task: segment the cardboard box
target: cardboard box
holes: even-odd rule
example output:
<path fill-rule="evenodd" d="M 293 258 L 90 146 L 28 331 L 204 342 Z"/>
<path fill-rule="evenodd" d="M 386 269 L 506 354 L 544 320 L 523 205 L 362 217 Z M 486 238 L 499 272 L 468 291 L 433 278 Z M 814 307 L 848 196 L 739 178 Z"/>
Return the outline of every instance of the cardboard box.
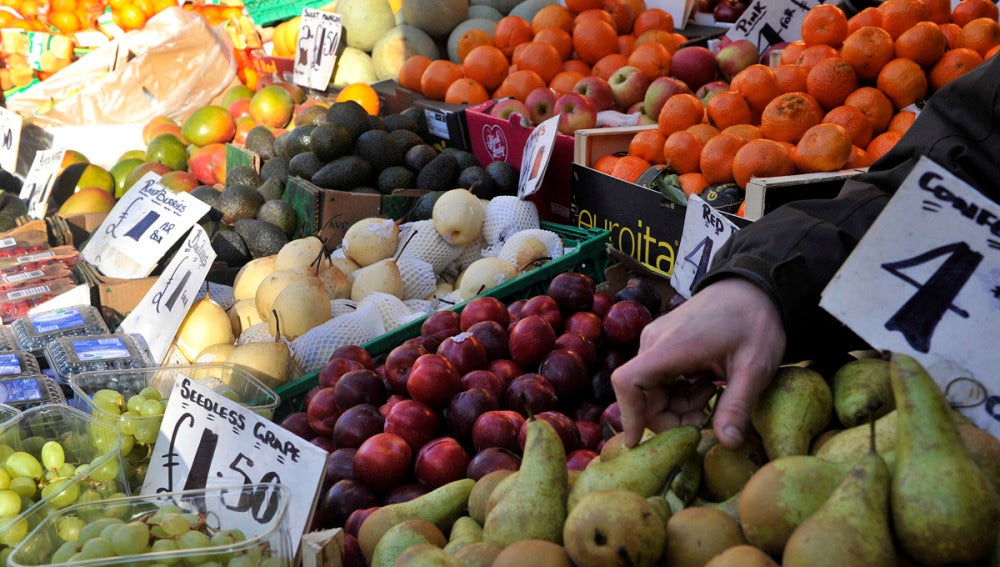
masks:
<path fill-rule="evenodd" d="M 465 112 L 468 105 L 448 103 L 430 99 L 402 87 L 394 80 L 385 80 L 371 85 L 379 95 L 382 106 L 382 114 L 391 113 L 398 113 L 411 106 L 415 106 L 423 110 L 429 133 L 432 137 L 450 147 L 470 151 Z"/>
<path fill-rule="evenodd" d="M 144 278 L 130 279 L 111 278 L 103 275 L 92 264 L 82 259 L 76 264 L 75 271 L 77 278 L 82 282 L 91 286 L 91 304 L 99 309 L 104 319 L 112 329 L 116 328 L 153 286 L 158 278 L 155 274 Z"/>
<path fill-rule="evenodd" d="M 832 198 L 836 196 L 847 179 L 866 170 L 864 169 L 851 169 L 838 171 L 765 178 L 751 178 L 746 187 L 745 206 L 745 218 L 749 220 L 757 220 L 778 206 L 795 200 L 819 198 Z"/>
<path fill-rule="evenodd" d="M 627 151 L 629 143 L 634 135 L 641 131 L 658 128 L 654 125 L 598 128 L 579 130 L 575 132 L 575 145 L 573 162 L 588 167 L 592 167 L 598 159 L 606 155 L 618 152 Z"/>
<path fill-rule="evenodd" d="M 492 100 L 466 108 L 465 115 L 469 133 L 470 150 L 484 166 L 494 161 L 505 161 L 520 169 L 527 140 L 534 127 L 523 127 L 516 118 L 505 120 L 487 114 L 496 102 Z M 574 153 L 574 137 L 558 134 L 540 190 L 527 199 L 536 204 L 541 219 L 562 224 L 570 224 L 570 193 L 571 175 L 570 166 Z"/>

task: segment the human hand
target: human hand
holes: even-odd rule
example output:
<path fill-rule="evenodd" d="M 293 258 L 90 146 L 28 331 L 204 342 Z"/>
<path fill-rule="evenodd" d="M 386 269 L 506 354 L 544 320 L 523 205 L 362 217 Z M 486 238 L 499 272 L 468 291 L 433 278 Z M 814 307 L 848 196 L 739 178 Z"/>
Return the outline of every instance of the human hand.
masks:
<path fill-rule="evenodd" d="M 718 401 L 713 419 L 714 430 L 723 446 L 734 450 L 742 444 L 751 409 L 779 366 L 786 346 L 786 336 L 777 307 L 766 293 L 755 285 L 741 278 L 726 278 L 710 285 L 674 310 L 656 319 L 643 330 L 637 355 L 614 371 L 611 380 L 620 406 L 626 446 L 634 446 L 640 439 L 644 428 L 660 431 L 678 425 L 701 422 L 704 418 L 703 410 L 716 391 L 713 380 L 724 380 L 728 384 Z"/>

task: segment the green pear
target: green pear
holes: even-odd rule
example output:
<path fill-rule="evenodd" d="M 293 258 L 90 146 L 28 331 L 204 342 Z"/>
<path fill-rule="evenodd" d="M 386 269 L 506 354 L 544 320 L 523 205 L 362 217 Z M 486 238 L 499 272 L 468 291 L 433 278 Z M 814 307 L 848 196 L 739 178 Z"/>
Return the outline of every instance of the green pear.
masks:
<path fill-rule="evenodd" d="M 920 364 L 910 356 L 894 353 L 890 361 L 890 378 L 897 405 L 898 419 L 895 464 L 890 495 L 892 524 L 902 551 L 928 565 L 974 562 L 991 552 L 1000 530 L 1000 499 L 991 482 L 975 463 L 963 443 L 943 392 Z"/>
<path fill-rule="evenodd" d="M 404 293 L 404 285 L 400 271 L 395 260 L 391 258 L 377 261 L 358 270 L 354 274 L 350 298 L 354 301 L 360 301 L 374 292 L 385 293 L 402 299 Z"/>
<path fill-rule="evenodd" d="M 779 567 L 779 564 L 763 551 L 758 548 L 748 544 L 731 547 L 713 557 L 709 562 L 705 564 L 705 567 Z"/>
<path fill-rule="evenodd" d="M 703 458 L 695 450 L 691 456 L 680 464 L 679 469 L 670 482 L 669 486 L 669 490 L 681 500 L 685 505 L 689 503 L 696 497 L 703 482 Z"/>
<path fill-rule="evenodd" d="M 563 541 L 570 558 L 577 567 L 602 567 L 607 566 L 652 567 L 658 564 L 666 543 L 667 535 L 661 513 L 645 498 L 634 492 L 626 490 L 604 490 L 590 493 L 583 497 L 568 515 L 563 528 Z"/>
<path fill-rule="evenodd" d="M 833 403 L 831 390 L 821 374 L 813 369 L 797 366 L 784 366 L 779 368 L 751 411 L 751 423 L 762 439 L 768 458 L 773 460 L 785 456 L 807 454 L 812 439 L 827 428 L 832 416 Z"/>
<path fill-rule="evenodd" d="M 447 543 L 443 547 L 447 552 L 454 554 L 461 548 L 470 544 L 483 541 L 483 529 L 481 525 L 470 516 L 462 516 L 455 521 L 450 532 Z"/>
<path fill-rule="evenodd" d="M 394 525 L 387 530 L 376 546 L 369 567 L 392 567 L 399 555 L 409 547 L 421 543 L 430 544 L 442 549 L 447 541 L 441 530 L 433 524 L 424 520 L 416 519 L 408 519 Z"/>
<path fill-rule="evenodd" d="M 996 490 L 1000 493 L 1000 440 L 984 430 L 972 424 L 958 425 L 959 432 L 965 445 L 973 459 L 992 482 Z"/>
<path fill-rule="evenodd" d="M 418 543 L 409 547 L 399 555 L 394 564 L 397 567 L 465 567 L 465 565 L 453 555 L 445 551 L 441 548 L 429 543 Z"/>
<path fill-rule="evenodd" d="M 543 420 L 531 418 L 527 425 L 526 439 L 521 465 L 513 485 L 504 497 L 487 513 L 483 529 L 483 540 L 505 547 L 520 540 L 535 539 L 562 544 L 562 527 L 566 517 L 566 500 L 568 488 L 566 457 L 562 442 L 552 425 Z"/>
<path fill-rule="evenodd" d="M 866 358 L 848 362 L 841 366 L 834 374 L 831 381 L 831 386 L 836 414 L 842 424 L 846 427 L 850 428 L 886 414 L 896 408 L 888 373 L 889 361 L 878 358 Z M 874 402 L 876 409 L 870 409 Z"/>
<path fill-rule="evenodd" d="M 865 423 L 841 431 L 834 435 L 815 451 L 815 456 L 832 461 L 845 461 L 854 462 L 867 454 L 871 441 L 871 436 L 869 424 Z M 897 422 L 898 412 L 893 410 L 875 420 L 875 443 L 876 451 L 883 455 L 894 450 L 896 442 Z"/>
<path fill-rule="evenodd" d="M 414 499 L 405 502 L 383 506 L 376 510 L 364 520 L 359 530 L 358 541 L 366 560 L 370 562 L 376 546 L 381 538 L 390 527 L 407 519 L 421 519 L 432 523 L 444 532 L 448 530 L 455 520 L 462 515 L 475 480 L 467 478 L 448 483 Z"/>
<path fill-rule="evenodd" d="M 478 479 L 470 494 L 468 504 L 469 515 L 481 526 L 485 520 L 487 508 L 487 504 L 492 493 L 501 480 L 512 474 L 514 471 L 507 469 L 498 469 L 490 472 Z"/>
<path fill-rule="evenodd" d="M 665 525 L 673 513 L 674 513 L 667 499 L 666 495 L 654 495 L 646 498 L 655 512 L 659 515 L 660 519 L 663 523 Z"/>
<path fill-rule="evenodd" d="M 738 506 L 740 522 L 747 541 L 775 557 L 780 557 L 787 541 L 794 529 L 822 505 L 844 477 L 853 463 L 828 461 L 814 456 L 798 455 L 773 460 L 761 467 L 750 479 L 741 491 Z"/>
<path fill-rule="evenodd" d="M 491 567 L 494 563 L 497 557 L 503 548 L 497 545 L 484 542 L 475 542 L 460 548 L 453 554 L 467 567 Z"/>
<path fill-rule="evenodd" d="M 733 517 L 719 510 L 709 508 L 691 507 L 680 511 L 672 516 L 666 526 L 666 545 L 664 556 L 672 567 L 700 567 L 713 557 L 730 547 L 747 543 L 738 523 Z"/>
<path fill-rule="evenodd" d="M 717 502 L 724 501 L 740 491 L 749 479 L 768 460 L 760 437 L 754 434 L 748 434 L 739 448 L 729 449 L 720 444 L 716 444 L 707 450 L 702 461 L 702 493 L 707 499 Z"/>
<path fill-rule="evenodd" d="M 739 502 L 743 491 L 734 494 L 728 498 L 720 502 L 698 501 L 693 505 L 719 510 L 729 515 L 739 522 L 740 521 L 739 506 Z"/>
<path fill-rule="evenodd" d="M 564 547 L 548 540 L 527 539 L 514 542 L 502 549 L 493 562 L 492 567 L 575 567 Z"/>
<path fill-rule="evenodd" d="M 620 489 L 633 491 L 644 497 L 659 493 L 684 462 L 696 453 L 696 448 L 702 437 L 697 426 L 689 425 L 671 428 L 661 432 L 630 449 L 624 449 L 614 458 L 590 465 L 583 470 L 569 494 L 568 507 L 569 511 L 589 493 L 604 490 Z"/>
<path fill-rule="evenodd" d="M 485 519 L 493 508 L 507 495 L 516 484 L 519 475 L 519 471 L 511 471 L 513 472 L 498 481 L 486 500 L 483 512 L 483 524 L 485 524 Z"/>

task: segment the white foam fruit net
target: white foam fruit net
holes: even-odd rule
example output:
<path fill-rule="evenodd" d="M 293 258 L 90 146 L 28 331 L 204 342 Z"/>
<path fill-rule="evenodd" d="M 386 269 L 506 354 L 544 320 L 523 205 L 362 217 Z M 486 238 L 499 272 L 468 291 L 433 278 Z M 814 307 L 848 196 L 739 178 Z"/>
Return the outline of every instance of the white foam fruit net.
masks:
<path fill-rule="evenodd" d="M 239 336 L 236 342 L 237 345 L 248 343 L 258 342 L 273 341 L 274 339 L 269 330 L 268 322 L 261 322 L 250 326 L 244 330 Z"/>
<path fill-rule="evenodd" d="M 459 256 L 447 266 L 443 273 L 456 275 L 460 273 L 475 261 L 483 257 L 483 251 L 486 243 L 481 233 L 476 239 L 465 246 Z"/>
<path fill-rule="evenodd" d="M 392 295 L 380 292 L 375 292 L 366 296 L 359 304 L 359 309 L 370 304 L 374 306 L 387 333 L 415 319 L 420 317 L 423 313 L 416 312 L 408 306 L 400 299 Z"/>
<path fill-rule="evenodd" d="M 510 236 L 500 248 L 496 256 L 498 257 L 517 264 L 516 256 L 518 248 L 525 239 L 532 238 L 536 239 L 543 243 L 548 251 L 548 255 L 550 259 L 555 259 L 564 255 L 564 249 L 562 240 L 560 236 L 554 232 L 542 229 L 529 229 L 519 231 Z"/>
<path fill-rule="evenodd" d="M 482 234 L 487 247 L 503 242 L 516 232 L 527 229 L 537 229 L 540 225 L 539 216 L 536 206 L 531 201 L 524 201 L 515 196 L 506 195 L 494 197 L 489 202 L 484 213 L 483 229 Z"/>
<path fill-rule="evenodd" d="M 432 294 L 436 287 L 437 276 L 433 266 L 429 263 L 419 258 L 406 256 L 396 261 L 403 284 L 403 299 L 421 299 L 426 298 Z"/>
<path fill-rule="evenodd" d="M 195 301 L 199 300 L 206 296 L 206 292 L 210 292 L 210 297 L 212 301 L 219 305 L 225 310 L 229 310 L 235 302 L 234 291 L 232 286 L 210 282 L 206 282 L 198 291 L 195 297 Z"/>
<path fill-rule="evenodd" d="M 417 258 L 430 264 L 436 273 L 440 272 L 462 253 L 463 247 L 451 245 L 445 241 L 435 229 L 432 220 L 422 220 L 403 224 L 400 228 L 400 238 L 396 253 L 397 261 L 403 258 Z"/>
<path fill-rule="evenodd" d="M 366 305 L 359 304 L 357 309 L 329 320 L 322 324 L 311 329 L 291 342 L 290 348 L 293 360 L 302 368 L 303 374 L 317 371 L 323 367 L 337 348 L 349 345 L 361 345 L 387 333 L 374 302 Z"/>
<path fill-rule="evenodd" d="M 433 312 L 438 301 L 420 298 L 422 299 L 412 299 L 404 300 L 404 304 L 413 311 L 421 316 L 429 314 Z"/>
<path fill-rule="evenodd" d="M 330 317 L 334 318 L 344 314 L 353 313 L 357 308 L 357 302 L 349 299 L 335 299 L 330 301 L 332 316 Z"/>

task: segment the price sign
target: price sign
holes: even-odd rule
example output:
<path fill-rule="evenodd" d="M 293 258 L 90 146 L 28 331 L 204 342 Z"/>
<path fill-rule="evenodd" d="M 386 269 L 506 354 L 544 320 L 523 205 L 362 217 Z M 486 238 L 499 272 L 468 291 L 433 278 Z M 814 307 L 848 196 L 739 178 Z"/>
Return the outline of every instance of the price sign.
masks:
<path fill-rule="evenodd" d="M 14 172 L 16 169 L 21 133 L 23 122 L 21 116 L 17 113 L 0 106 L 0 167 L 10 172 Z"/>
<path fill-rule="evenodd" d="M 307 8 L 302 11 L 299 36 L 294 66 L 293 82 L 302 86 L 319 90 L 327 90 L 336 62 L 336 55 L 342 32 L 341 14 Z"/>
<path fill-rule="evenodd" d="M 160 259 L 211 207 L 188 193 L 171 191 L 158 182 L 159 176 L 149 172 L 139 180 L 115 205 L 99 228 L 94 233 L 80 254 L 106 276 L 129 279 L 144 277 L 150 274 Z"/>
<path fill-rule="evenodd" d="M 518 186 L 518 197 L 523 199 L 535 193 L 539 190 L 551 157 L 558 131 L 558 125 L 559 115 L 547 119 L 535 127 L 529 136 L 524 150 L 520 170 L 520 174 Z"/>
<path fill-rule="evenodd" d="M 725 35 L 733 41 L 747 39 L 756 44 L 759 53 L 763 53 L 768 48 L 779 43 L 801 39 L 801 24 L 807 11 L 823 2 L 816 0 L 789 0 L 767 1 L 757 0 L 752 2 L 743 14 Z"/>
<path fill-rule="evenodd" d="M 995 436 L 1000 436 L 1000 355 L 995 343 L 997 321 L 1000 316 L 1000 206 L 927 158 L 922 156 L 892 199 L 823 292 L 820 305 L 876 348 L 908 353 L 922 363 L 953 403 L 977 425 Z"/>
<path fill-rule="evenodd" d="M 161 276 L 120 325 L 120 330 L 142 336 L 146 341 L 150 351 L 158 362 L 162 362 L 179 327 L 201 287 L 216 256 L 207 234 L 201 226 L 194 225 L 181 247 L 175 254 Z"/>
<path fill-rule="evenodd" d="M 284 484 L 291 490 L 286 512 L 288 530 L 292 537 L 292 549 L 298 549 L 300 538 L 309 526 L 318 498 L 327 459 L 327 452 L 195 380 L 182 376 L 176 380 L 167 405 L 141 493 L 147 495 L 169 492 L 261 484 Z M 236 494 L 224 504 L 228 512 L 223 525 L 243 527 L 248 535 L 272 521 L 276 512 L 275 491 L 263 489 L 250 494 Z"/>
<path fill-rule="evenodd" d="M 19 197 L 27 201 L 28 216 L 38 219 L 46 217 L 48 205 L 48 199 L 51 193 L 54 181 L 60 171 L 65 150 L 42 150 L 37 152 L 23 184 Z"/>
<path fill-rule="evenodd" d="M 675 265 L 671 280 L 672 287 L 687 300 L 691 297 L 692 289 L 708 270 L 715 253 L 738 229 L 737 225 L 731 221 L 697 195 L 693 193 L 688 201 L 682 234 L 677 253 L 679 260 Z"/>

